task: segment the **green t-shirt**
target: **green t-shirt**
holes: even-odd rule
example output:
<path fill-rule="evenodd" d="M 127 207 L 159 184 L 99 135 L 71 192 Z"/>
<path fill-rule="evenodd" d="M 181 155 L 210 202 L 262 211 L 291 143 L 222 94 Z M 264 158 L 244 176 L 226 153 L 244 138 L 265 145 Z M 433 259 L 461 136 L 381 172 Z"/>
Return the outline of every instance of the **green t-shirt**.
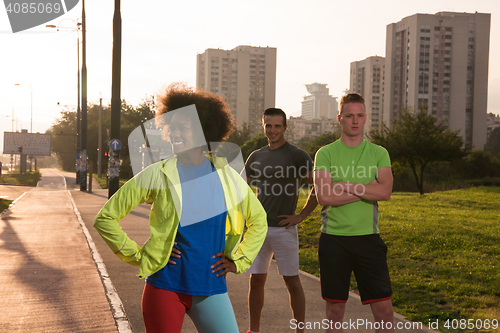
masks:
<path fill-rule="evenodd" d="M 315 158 L 314 170 L 325 170 L 331 173 L 332 182 L 350 182 L 360 184 L 368 184 L 376 178 L 378 169 L 391 166 L 389 155 L 386 149 L 365 140 L 359 145 L 355 147 L 346 146 L 340 139 L 319 149 Z M 321 231 L 324 233 L 341 236 L 358 236 L 379 233 L 378 220 L 379 220 L 378 205 L 376 201 L 362 200 L 340 206 L 324 206 L 321 211 L 323 226 Z M 361 185 L 354 188 L 357 193 L 362 193 L 363 189 Z M 335 190 L 340 194 L 340 189 Z"/>

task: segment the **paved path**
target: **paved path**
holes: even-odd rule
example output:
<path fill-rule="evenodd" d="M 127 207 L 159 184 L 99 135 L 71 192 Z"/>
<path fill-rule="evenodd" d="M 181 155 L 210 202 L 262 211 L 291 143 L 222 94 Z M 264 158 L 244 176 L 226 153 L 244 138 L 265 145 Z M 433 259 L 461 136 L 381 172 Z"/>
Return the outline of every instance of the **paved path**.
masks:
<path fill-rule="evenodd" d="M 74 212 L 69 193 L 65 188 L 63 179 L 55 170 L 44 170 L 42 179 L 38 187 L 29 190 L 1 215 L 0 226 L 0 256 L 2 263 L 0 267 L 0 327 L 0 332 L 117 332 L 116 326 L 99 276 L 84 235 Z"/>
<path fill-rule="evenodd" d="M 114 313 L 120 324 L 120 332 L 144 332 L 140 304 L 144 280 L 137 279 L 137 267 L 125 264 L 113 254 L 92 226 L 94 217 L 107 199 L 108 191 L 102 190 L 94 183 L 94 193 L 80 192 L 74 174 L 43 168 L 41 181 L 38 188 L 32 188 L 3 215 L 0 224 L 0 293 L 6 297 L 0 298 L 0 308 L 7 310 L 0 312 L 0 332 L 109 332 L 118 331 L 112 317 Z M 286 288 L 273 262 L 266 286 L 266 297 L 262 320 L 262 333 L 293 332 L 290 326 L 291 312 L 289 308 Z M 301 273 L 301 278 L 306 295 L 307 308 L 306 321 L 317 327 L 305 332 L 323 332 L 324 303 L 320 295 L 319 279 L 306 273 Z M 229 274 L 228 279 L 228 289 L 241 333 L 248 329 L 247 297 L 248 289 L 248 273 L 239 275 Z M 149 205 L 143 204 L 134 209 L 121 223 L 124 230 L 140 244 L 149 237 L 148 219 Z M 352 294 L 347 304 L 346 323 L 362 319 L 374 323 L 369 306 L 362 306 L 357 295 Z M 76 204 L 77 212 L 86 228 L 99 259 L 98 268 L 106 274 L 100 278 L 71 201 Z M 186 319 L 182 332 L 197 332 L 190 320 Z M 14 190 L 0 186 L 0 195 L 15 196 Z M 411 326 L 415 325 L 397 315 L 396 323 Z M 374 332 L 364 327 L 358 327 L 344 332 Z M 115 311 L 122 306 L 125 311 L 126 318 Z M 409 330 L 403 329 L 396 332 L 422 332 L 427 330 Z M 106 292 L 112 301 L 111 307 L 106 297 Z M 64 181 L 69 190 L 64 190 Z M 100 280 L 105 282 L 106 290 Z M 2 263 L 6 257 L 6 266 Z"/>

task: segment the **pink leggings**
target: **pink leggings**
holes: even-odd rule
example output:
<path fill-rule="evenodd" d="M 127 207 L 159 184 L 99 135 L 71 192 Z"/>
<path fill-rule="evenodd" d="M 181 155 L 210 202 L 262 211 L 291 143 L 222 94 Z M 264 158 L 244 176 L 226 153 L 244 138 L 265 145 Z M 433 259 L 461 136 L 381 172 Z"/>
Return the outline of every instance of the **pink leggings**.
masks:
<path fill-rule="evenodd" d="M 209 333 L 226 332 L 233 332 L 237 333 L 238 329 L 232 306 L 227 293 L 208 296 L 193 296 L 157 288 L 145 282 L 145 286 L 142 299 L 142 309 L 144 321 L 147 333 L 180 333 L 182 329 L 183 320 L 186 313 L 189 315 L 199 332 Z"/>

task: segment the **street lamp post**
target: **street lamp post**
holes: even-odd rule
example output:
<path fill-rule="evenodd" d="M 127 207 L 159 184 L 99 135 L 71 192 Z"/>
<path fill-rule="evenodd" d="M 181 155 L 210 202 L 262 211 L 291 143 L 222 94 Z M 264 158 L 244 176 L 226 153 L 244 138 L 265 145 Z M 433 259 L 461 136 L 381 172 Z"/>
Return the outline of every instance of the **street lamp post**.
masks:
<path fill-rule="evenodd" d="M 100 93 L 99 100 L 100 100 L 99 117 L 99 124 L 98 145 L 98 167 L 97 174 L 98 178 L 101 178 L 102 174 L 102 170 L 101 172 L 102 166 L 102 93 Z"/>
<path fill-rule="evenodd" d="M 25 86 L 29 86 L 30 88 L 30 93 L 31 103 L 30 110 L 31 108 L 30 126 L 30 133 L 33 133 L 32 125 L 33 119 L 33 92 L 32 85 L 24 84 L 15 84 L 15 85 L 20 87 Z M 30 155 L 30 172 L 32 172 L 32 159 L 33 155 Z"/>
<path fill-rule="evenodd" d="M 46 25 L 46 27 L 51 28 L 57 28 L 57 32 L 60 29 L 68 30 L 72 30 L 77 32 L 77 104 L 76 127 L 76 155 L 77 155 L 75 164 L 76 168 L 76 178 L 75 182 L 76 184 L 80 183 L 80 161 L 81 139 L 81 125 L 80 121 L 81 117 L 80 81 L 80 48 L 79 46 L 80 42 L 79 33 L 81 30 L 82 23 L 76 21 L 69 18 L 67 18 L 60 21 L 57 26 L 53 25 Z M 64 20 L 69 20 L 75 23 L 75 27 L 61 27 L 59 26 Z"/>
<path fill-rule="evenodd" d="M 7 119 L 8 118 L 10 117 L 12 120 L 12 132 L 20 132 L 22 129 L 22 118 L 21 120 L 18 116 L 14 116 L 14 106 L 12 109 L 12 116 L 6 115 Z"/>
<path fill-rule="evenodd" d="M 10 170 L 8 171 L 13 171 L 14 169 L 14 164 L 15 166 L 14 160 L 14 156 L 12 153 L 10 156 Z M 14 105 L 13 103 L 12 112 L 12 132 L 14 132 Z"/>
<path fill-rule="evenodd" d="M 12 132 L 14 132 L 14 106 L 13 104 L 12 111 Z"/>
<path fill-rule="evenodd" d="M 33 92 L 32 85 L 26 84 L 21 84 L 17 83 L 19 84 L 15 84 L 15 86 L 19 86 L 20 87 L 24 86 L 28 86 L 30 87 L 30 91 L 31 95 L 30 94 L 31 102 L 31 107 L 30 105 L 31 113 L 31 118 L 30 129 L 30 133 L 33 133 L 32 127 L 33 117 Z"/>
<path fill-rule="evenodd" d="M 81 165 L 80 176 L 81 177 L 80 188 L 81 191 L 87 191 L 87 78 L 86 55 L 86 25 L 85 4 L 85 0 L 82 0 L 82 70 L 82 85 L 81 89 L 82 91 L 82 108 L 81 131 L 81 152 L 80 154 L 83 161 Z"/>
<path fill-rule="evenodd" d="M 115 6 L 113 20 L 113 40 L 112 63 L 112 86 L 111 109 L 111 139 L 120 139 L 121 97 L 120 98 L 121 80 L 121 45 L 122 38 L 121 34 L 122 30 L 122 25 L 120 5 L 120 0 L 115 0 Z M 108 167 L 109 176 L 109 181 L 108 198 L 110 198 L 119 188 L 119 163 L 119 151 L 113 151 L 109 158 L 110 162 L 114 163 L 113 168 Z M 110 170 L 116 170 L 118 172 L 112 171 Z"/>

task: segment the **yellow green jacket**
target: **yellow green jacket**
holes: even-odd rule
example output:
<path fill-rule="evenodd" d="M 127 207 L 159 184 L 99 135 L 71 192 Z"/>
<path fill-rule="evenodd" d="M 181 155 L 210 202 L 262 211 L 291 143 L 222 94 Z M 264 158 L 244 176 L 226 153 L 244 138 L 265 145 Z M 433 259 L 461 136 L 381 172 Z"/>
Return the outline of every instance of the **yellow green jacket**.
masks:
<path fill-rule="evenodd" d="M 164 267 L 168 262 L 175 239 L 180 218 L 177 212 L 182 212 L 182 193 L 177 166 L 177 158 L 174 154 L 172 158 L 151 165 L 121 187 L 108 201 L 99 212 L 94 221 L 94 227 L 99 233 L 114 253 L 125 262 L 139 266 L 139 276 L 143 278 L 153 274 Z M 222 184 L 227 210 L 225 246 L 224 255 L 236 264 L 237 269 L 236 273 L 242 273 L 248 269 L 259 252 L 267 233 L 267 224 L 265 211 L 251 189 L 235 170 L 228 166 L 226 159 L 222 158 L 211 159 Z M 119 222 L 138 205 L 150 199 L 154 202 L 151 207 L 149 222 L 151 235 L 147 242 L 141 247 L 134 241 L 130 239 L 120 226 Z"/>

